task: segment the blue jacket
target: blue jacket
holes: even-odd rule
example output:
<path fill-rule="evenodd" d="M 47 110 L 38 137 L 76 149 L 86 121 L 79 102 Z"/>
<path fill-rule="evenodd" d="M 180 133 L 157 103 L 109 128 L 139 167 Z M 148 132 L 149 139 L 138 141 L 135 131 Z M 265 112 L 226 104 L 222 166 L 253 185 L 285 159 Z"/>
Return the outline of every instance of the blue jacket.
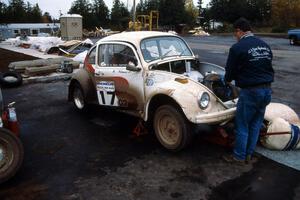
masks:
<path fill-rule="evenodd" d="M 271 50 L 269 46 L 263 41 L 257 38 L 251 34 L 248 34 L 241 38 L 239 42 L 233 45 L 230 49 L 225 70 L 226 70 L 225 77 L 225 81 L 230 82 L 234 79 L 236 86 L 243 88 L 254 86 L 266 83 L 270 83 L 274 81 L 274 71 L 272 65 L 272 61 L 273 55 Z"/>

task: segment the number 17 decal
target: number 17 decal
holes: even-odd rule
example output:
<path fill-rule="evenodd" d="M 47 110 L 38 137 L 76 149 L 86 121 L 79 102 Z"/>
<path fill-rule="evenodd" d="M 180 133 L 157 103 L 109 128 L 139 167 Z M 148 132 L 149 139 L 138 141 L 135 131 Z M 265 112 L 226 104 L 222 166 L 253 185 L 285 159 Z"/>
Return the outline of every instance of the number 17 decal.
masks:
<path fill-rule="evenodd" d="M 115 90 L 115 86 L 113 81 L 101 81 L 97 83 L 97 91 L 98 101 L 100 105 L 113 106 L 118 106 L 118 100 L 116 96 Z"/>
<path fill-rule="evenodd" d="M 115 100 L 115 92 L 114 92 L 98 91 L 98 96 L 99 104 L 103 105 L 118 106 L 114 104 L 117 102 Z M 99 95 L 101 96 L 101 100 L 100 101 Z"/>

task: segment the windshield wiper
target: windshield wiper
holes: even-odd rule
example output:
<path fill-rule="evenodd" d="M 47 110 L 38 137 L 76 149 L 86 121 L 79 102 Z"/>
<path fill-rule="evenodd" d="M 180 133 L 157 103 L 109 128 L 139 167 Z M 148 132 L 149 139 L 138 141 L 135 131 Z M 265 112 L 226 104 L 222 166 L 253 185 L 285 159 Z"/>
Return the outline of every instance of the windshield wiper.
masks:
<path fill-rule="evenodd" d="M 163 58 L 167 57 L 167 56 L 172 50 L 172 49 L 168 51 L 161 56 L 160 59 L 164 59 Z"/>

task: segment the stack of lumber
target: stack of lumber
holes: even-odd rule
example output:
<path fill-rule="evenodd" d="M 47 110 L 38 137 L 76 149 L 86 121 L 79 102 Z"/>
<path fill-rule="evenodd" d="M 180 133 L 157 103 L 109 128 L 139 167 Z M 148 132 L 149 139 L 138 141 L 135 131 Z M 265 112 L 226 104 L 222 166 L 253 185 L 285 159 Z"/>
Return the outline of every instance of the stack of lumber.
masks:
<path fill-rule="evenodd" d="M 10 71 L 15 71 L 19 73 L 23 73 L 27 75 L 28 76 L 35 76 L 46 75 L 55 72 L 59 69 L 60 69 L 61 65 L 66 62 L 70 63 L 73 67 L 73 69 L 78 68 L 80 63 L 72 60 L 73 59 L 67 58 L 62 58 L 64 57 L 60 58 L 42 59 L 41 59 L 29 61 L 22 61 L 14 62 L 10 63 L 8 67 Z"/>

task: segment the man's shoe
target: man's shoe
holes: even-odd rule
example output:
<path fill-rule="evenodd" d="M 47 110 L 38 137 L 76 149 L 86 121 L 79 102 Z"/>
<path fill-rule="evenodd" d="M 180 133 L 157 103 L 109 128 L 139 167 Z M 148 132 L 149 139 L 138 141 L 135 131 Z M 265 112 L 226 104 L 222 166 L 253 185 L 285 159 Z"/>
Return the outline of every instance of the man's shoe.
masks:
<path fill-rule="evenodd" d="M 246 157 L 246 161 L 244 161 L 248 164 L 253 164 L 257 162 L 258 161 L 258 157 L 257 157 L 253 155 L 251 156 L 252 155 L 247 155 Z"/>
<path fill-rule="evenodd" d="M 245 160 L 240 160 L 236 158 L 232 155 L 225 155 L 221 158 L 224 158 L 222 159 L 229 163 L 241 165 L 245 165 L 245 163 L 246 165 Z"/>

